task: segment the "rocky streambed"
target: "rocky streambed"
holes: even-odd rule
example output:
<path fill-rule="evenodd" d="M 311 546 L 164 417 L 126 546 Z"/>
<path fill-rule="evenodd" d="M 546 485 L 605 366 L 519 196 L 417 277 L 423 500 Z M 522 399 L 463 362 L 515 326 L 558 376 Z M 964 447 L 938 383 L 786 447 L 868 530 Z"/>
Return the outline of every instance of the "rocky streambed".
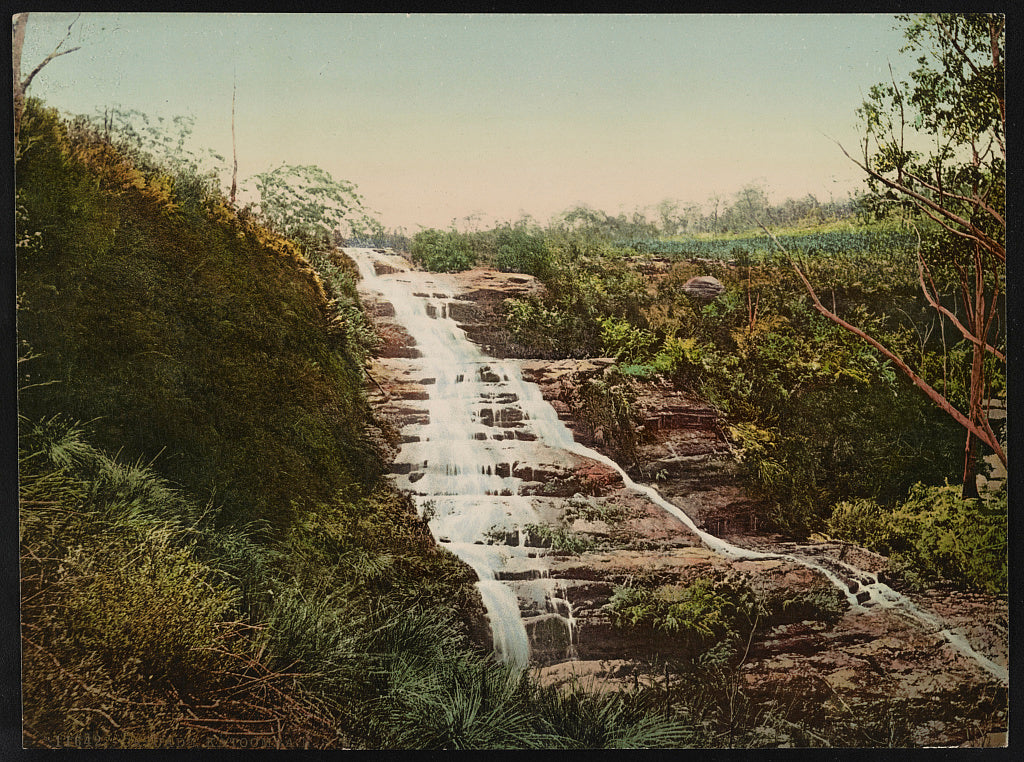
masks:
<path fill-rule="evenodd" d="M 590 427 L 573 407 L 574 391 L 584 379 L 605 373 L 611 359 L 549 360 L 523 357 L 503 333 L 499 312 L 504 299 L 541 288 L 531 277 L 482 269 L 448 275 L 416 273 L 389 252 L 359 253 L 382 279 L 401 280 L 429 303 L 423 319 L 453 321 L 481 354 L 469 359 L 478 384 L 465 403 L 470 426 L 439 472 L 439 419 L 450 415 L 437 406 L 438 370 L 423 358 L 424 340 L 396 317 L 395 299 L 364 280 L 360 291 L 385 343 L 371 369 L 370 399 L 404 436 L 394 467 L 396 483 L 416 496 L 437 540 L 479 570 L 484 597 L 498 595 L 518 608 L 524 632 L 509 630 L 498 650 L 528 647 L 529 664 L 550 683 L 583 680 L 607 689 L 657 685 L 665 662 L 682 663 L 692 656 L 680 639 L 613 625 L 607 606 L 616 585 L 684 585 L 700 578 L 742 578 L 760 595 L 781 600 L 838 599 L 836 615 L 822 621 L 797 606 L 754 634 L 734 678 L 750 703 L 790 708 L 786 716 L 820 727 L 899 706 L 901 730 L 873 728 L 879 745 L 999 745 L 1007 720 L 1008 611 L 1005 600 L 947 590 L 916 594 L 902 588 L 883 557 L 840 542 L 788 543 L 759 529 L 757 503 L 746 495 L 735 475 L 733 458 L 713 409 L 701 401 L 666 387 L 647 387 L 639 400 L 645 425 L 633 461 L 612 465 L 601 459 L 614 453 L 600 430 Z M 524 401 L 536 389 L 584 451 L 552 442 L 536 421 L 543 414 Z M 656 480 L 658 493 L 692 520 L 692 526 L 625 482 Z M 458 463 L 477 463 L 483 449 L 489 454 L 475 468 L 473 494 L 458 496 L 465 476 Z M 748 556 L 716 549 L 704 532 L 755 552 Z M 878 594 L 892 588 L 904 604 Z"/>

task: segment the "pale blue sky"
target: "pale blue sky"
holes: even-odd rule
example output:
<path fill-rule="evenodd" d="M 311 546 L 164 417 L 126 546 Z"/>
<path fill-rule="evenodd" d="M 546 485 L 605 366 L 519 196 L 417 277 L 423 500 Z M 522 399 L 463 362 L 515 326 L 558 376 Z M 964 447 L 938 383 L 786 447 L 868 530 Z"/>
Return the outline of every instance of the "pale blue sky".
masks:
<path fill-rule="evenodd" d="M 855 149 L 858 135 L 855 111 L 870 85 L 887 78 L 890 61 L 899 77 L 911 66 L 893 17 L 878 15 L 640 15 L 108 14 L 84 14 L 75 24 L 69 44 L 83 49 L 53 61 L 34 81 L 30 93 L 69 113 L 90 113 L 114 104 L 161 116 L 194 115 L 197 142 L 229 157 L 232 74 L 236 72 L 239 176 L 248 177 L 282 162 L 321 165 L 339 179 L 353 181 L 387 227 L 443 226 L 477 212 L 487 221 L 516 219 L 523 211 L 543 220 L 580 202 L 616 213 L 652 205 L 665 198 L 702 203 L 713 193 L 729 196 L 750 181 L 765 182 L 773 196 L 842 196 L 861 186 L 859 173 L 829 138 Z M 75 15 L 32 13 L 22 61 L 26 72 L 53 48 Z"/>

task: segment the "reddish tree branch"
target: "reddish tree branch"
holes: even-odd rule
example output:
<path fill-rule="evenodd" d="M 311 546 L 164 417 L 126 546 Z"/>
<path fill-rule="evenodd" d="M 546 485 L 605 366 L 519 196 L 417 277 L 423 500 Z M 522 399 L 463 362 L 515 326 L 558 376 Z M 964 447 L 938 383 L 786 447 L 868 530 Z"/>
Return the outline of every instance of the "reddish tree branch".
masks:
<path fill-rule="evenodd" d="M 928 303 L 938 312 L 948 318 L 966 339 L 982 347 L 1005 363 L 1005 355 L 999 350 L 985 342 L 966 328 L 950 310 L 942 305 L 938 298 L 938 290 L 919 249 L 918 254 L 919 284 Z M 927 285 L 925 278 L 927 273 Z"/>
<path fill-rule="evenodd" d="M 902 183 L 889 179 L 870 167 L 867 163 L 863 163 L 852 157 L 840 143 L 834 141 L 848 158 L 867 174 L 890 188 L 910 197 L 926 208 L 925 212 L 929 209 L 970 231 L 974 235 L 967 235 L 961 231 L 959 234 L 976 240 L 1001 261 L 1005 263 L 1005 247 L 1001 245 L 968 220 L 943 207 L 933 200 L 921 194 Z"/>
<path fill-rule="evenodd" d="M 859 328 L 842 319 L 823 305 L 810 282 L 802 270 L 789 253 L 772 233 L 760 221 L 758 224 L 787 258 L 811 297 L 815 309 L 831 321 L 868 343 L 888 359 L 939 407 L 968 431 L 969 435 L 975 436 L 991 448 L 1005 467 L 1007 463 L 1006 454 L 989 426 L 979 426 L 957 409 L 941 394 L 910 368 L 905 361 L 874 338 Z"/>

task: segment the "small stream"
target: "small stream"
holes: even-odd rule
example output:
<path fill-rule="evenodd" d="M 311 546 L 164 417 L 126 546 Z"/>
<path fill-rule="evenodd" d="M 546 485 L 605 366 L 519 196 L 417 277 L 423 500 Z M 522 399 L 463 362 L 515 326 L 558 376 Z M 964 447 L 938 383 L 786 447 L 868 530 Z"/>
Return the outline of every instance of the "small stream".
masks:
<path fill-rule="evenodd" d="M 597 461 L 619 472 L 626 486 L 642 494 L 686 525 L 710 550 L 732 559 L 783 559 L 820 572 L 842 591 L 855 612 L 887 609 L 932 630 L 1001 681 L 1008 681 L 1008 670 L 974 650 L 965 638 L 864 570 L 836 561 L 813 560 L 795 553 L 765 553 L 735 546 L 700 529 L 682 509 L 662 497 L 653 487 L 634 482 L 611 458 L 578 443 L 536 386 L 523 380 L 517 362 L 486 357 L 449 315 L 449 304 L 456 297 L 449 277 L 409 269 L 403 257 L 350 247 L 344 250 L 357 264 L 363 279 L 359 287 L 376 291 L 395 308 L 395 320 L 407 330 L 421 356 L 407 362 L 428 396 L 421 402 L 428 415 L 427 423 L 407 424 L 401 431 L 404 443 L 394 464 L 396 486 L 410 493 L 436 540 L 475 570 L 492 632 L 495 652 L 501 659 L 525 667 L 530 661 L 532 631 L 553 621 L 564 630 L 567 659 L 573 656 L 576 636 L 572 611 L 561 583 L 549 578 L 543 549 L 524 545 L 523 526 L 542 523 L 531 497 L 519 494 L 525 480 L 514 474 L 526 463 L 558 462 L 559 453 L 568 452 Z M 378 276 L 374 262 L 386 263 L 395 272 Z"/>

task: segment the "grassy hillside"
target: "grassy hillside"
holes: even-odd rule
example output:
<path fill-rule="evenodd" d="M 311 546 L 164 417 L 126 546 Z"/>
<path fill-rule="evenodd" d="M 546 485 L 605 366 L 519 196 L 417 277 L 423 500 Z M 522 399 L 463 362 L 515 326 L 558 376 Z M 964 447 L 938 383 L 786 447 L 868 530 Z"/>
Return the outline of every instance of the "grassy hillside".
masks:
<path fill-rule="evenodd" d="M 99 136 L 78 128 L 67 135 L 53 112 L 32 108 L 26 117 L 25 149 L 17 165 L 22 230 L 32 243 L 21 248 L 18 261 L 19 331 L 23 355 L 37 355 L 22 365 L 34 381 L 56 382 L 23 390 L 20 401 L 22 413 L 33 419 L 59 411 L 79 420 L 92 421 L 97 443 L 128 458 L 156 459 L 156 468 L 202 502 L 213 496 L 233 518 L 265 519 L 284 527 L 291 512 L 327 498 L 344 485 L 371 483 L 382 469 L 381 456 L 367 434 L 372 421 L 361 391 L 361 369 L 337 332 L 332 330 L 323 286 L 294 245 L 236 214 L 195 175 L 172 175 L 130 162 Z"/>

